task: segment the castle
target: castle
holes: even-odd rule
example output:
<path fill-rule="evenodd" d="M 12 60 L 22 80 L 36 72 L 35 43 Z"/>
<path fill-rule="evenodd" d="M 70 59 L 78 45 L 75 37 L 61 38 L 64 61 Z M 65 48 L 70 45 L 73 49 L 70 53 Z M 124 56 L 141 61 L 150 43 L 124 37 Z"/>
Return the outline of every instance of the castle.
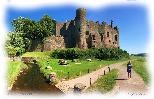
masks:
<path fill-rule="evenodd" d="M 83 49 L 94 48 L 99 48 L 103 47 L 108 48 L 118 48 L 120 47 L 119 42 L 119 33 L 118 28 L 117 26 L 113 27 L 113 23 L 112 19 L 110 25 L 103 21 L 101 24 L 97 21 L 97 22 L 86 20 L 86 9 L 82 8 L 80 8 L 76 10 L 76 15 L 74 20 L 67 21 L 66 23 L 61 23 L 57 22 L 56 25 L 56 34 L 52 36 L 47 38 L 44 43 L 44 48 L 42 48 L 46 51 L 53 50 L 59 48 L 63 49 L 64 48 L 79 48 Z"/>

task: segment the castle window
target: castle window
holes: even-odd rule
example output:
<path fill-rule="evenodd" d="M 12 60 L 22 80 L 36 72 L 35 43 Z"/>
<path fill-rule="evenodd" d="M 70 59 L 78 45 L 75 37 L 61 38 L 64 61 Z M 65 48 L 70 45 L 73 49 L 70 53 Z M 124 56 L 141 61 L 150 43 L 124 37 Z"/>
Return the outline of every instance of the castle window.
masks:
<path fill-rule="evenodd" d="M 107 37 L 109 37 L 109 32 L 107 32 Z"/>
<path fill-rule="evenodd" d="M 109 42 L 111 42 L 110 39 Z"/>
<path fill-rule="evenodd" d="M 89 31 L 86 31 L 86 35 L 89 35 Z"/>
<path fill-rule="evenodd" d="M 101 35 L 101 41 L 103 41 L 103 35 Z"/>
<path fill-rule="evenodd" d="M 115 40 L 116 42 L 118 38 L 116 34 L 115 36 Z"/>
<path fill-rule="evenodd" d="M 114 42 L 113 43 L 114 45 Z"/>
<path fill-rule="evenodd" d="M 91 26 L 87 25 L 88 28 L 91 28 L 89 27 Z"/>
<path fill-rule="evenodd" d="M 97 40 L 95 38 L 95 35 L 92 35 L 93 40 Z"/>

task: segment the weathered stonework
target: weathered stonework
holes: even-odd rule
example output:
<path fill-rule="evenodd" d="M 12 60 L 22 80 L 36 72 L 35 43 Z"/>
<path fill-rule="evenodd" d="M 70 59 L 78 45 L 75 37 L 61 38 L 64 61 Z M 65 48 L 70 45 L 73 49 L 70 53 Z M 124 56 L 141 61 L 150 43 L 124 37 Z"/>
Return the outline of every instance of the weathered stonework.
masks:
<path fill-rule="evenodd" d="M 65 48 L 64 40 L 62 36 L 58 35 L 60 36 L 53 36 L 55 35 L 51 36 L 47 38 L 46 39 L 44 42 L 44 49 L 43 47 L 44 51 L 49 51 L 54 50 L 60 48 L 62 49 Z"/>
<path fill-rule="evenodd" d="M 57 22 L 56 25 L 56 35 L 51 37 L 46 41 L 44 45 L 44 49 L 45 51 L 52 50 L 59 48 L 75 48 L 75 47 L 83 49 L 92 48 L 98 48 L 102 47 L 109 48 L 118 48 L 120 47 L 119 42 L 119 33 L 118 28 L 117 26 L 113 27 L 113 22 L 112 20 L 110 25 L 106 24 L 107 23 L 103 21 L 101 24 L 97 21 L 97 22 L 86 20 L 86 9 L 82 8 L 80 8 L 76 10 L 76 15 L 74 20 L 67 21 L 66 23 L 61 23 Z"/>

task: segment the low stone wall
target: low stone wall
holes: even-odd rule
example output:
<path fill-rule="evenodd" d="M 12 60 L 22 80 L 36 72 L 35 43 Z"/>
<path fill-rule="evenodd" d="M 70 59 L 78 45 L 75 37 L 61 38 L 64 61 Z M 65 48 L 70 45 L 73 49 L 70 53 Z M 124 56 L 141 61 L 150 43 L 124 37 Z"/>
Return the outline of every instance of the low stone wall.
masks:
<path fill-rule="evenodd" d="M 27 63 L 34 62 L 32 61 L 36 58 L 32 57 L 22 57 L 21 60 L 22 62 Z"/>

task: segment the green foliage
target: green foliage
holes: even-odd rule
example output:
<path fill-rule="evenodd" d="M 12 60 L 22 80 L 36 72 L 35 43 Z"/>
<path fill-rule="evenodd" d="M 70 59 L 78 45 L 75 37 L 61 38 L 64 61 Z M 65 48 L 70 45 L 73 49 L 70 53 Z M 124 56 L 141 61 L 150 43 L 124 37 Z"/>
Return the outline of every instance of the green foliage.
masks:
<path fill-rule="evenodd" d="M 8 33 L 8 36 L 7 43 L 16 47 L 23 47 L 21 48 L 25 47 L 23 40 L 22 33 L 21 33 L 12 32 Z"/>
<path fill-rule="evenodd" d="M 89 88 L 86 90 L 91 91 L 96 90 L 101 92 L 102 93 L 106 93 L 112 90 L 114 87 L 116 83 L 115 79 L 118 77 L 118 70 L 114 69 L 112 70 L 110 71 L 112 72 L 107 73 L 109 74 L 104 75 L 100 78 Z"/>
<path fill-rule="evenodd" d="M 12 57 L 15 57 L 17 54 L 18 52 L 20 54 L 24 52 L 24 49 L 19 47 L 15 47 L 9 46 L 7 48 L 8 55 Z"/>
<path fill-rule="evenodd" d="M 145 62 L 145 58 L 141 57 L 138 57 L 138 59 L 133 61 L 132 62 L 133 67 L 134 71 L 138 73 L 142 78 L 145 83 L 145 84 L 149 84 L 150 79 L 150 75 L 147 69 L 147 66 Z"/>
<path fill-rule="evenodd" d="M 17 32 L 24 33 L 23 37 L 25 37 L 31 40 L 37 39 L 41 39 L 41 40 L 48 36 L 49 36 L 55 32 L 55 23 L 57 23 L 53 20 L 47 15 L 43 16 L 38 22 L 35 22 L 35 21 L 28 18 L 19 17 L 18 19 L 14 20 L 13 20 L 12 24 L 14 27 L 15 32 Z"/>
<path fill-rule="evenodd" d="M 39 20 L 41 21 L 37 22 L 37 29 L 38 37 L 42 39 L 44 39 L 46 37 L 50 36 L 55 33 L 55 23 L 57 23 L 48 16 L 49 15 L 45 15 L 42 17 L 43 18 Z"/>
<path fill-rule="evenodd" d="M 44 38 L 51 35 L 55 33 L 55 27 L 56 21 L 52 20 L 48 15 L 43 16 L 38 22 L 37 22 L 28 18 L 20 17 L 19 18 L 12 21 L 12 25 L 14 26 L 14 32 L 10 32 L 8 35 L 7 41 L 5 46 L 7 50 L 9 55 L 13 55 L 13 56 L 17 54 L 15 53 L 19 53 L 20 55 L 24 52 L 31 50 L 32 46 L 36 45 L 34 41 L 36 41 L 36 39 L 39 43 L 39 39 L 41 41 L 43 41 Z"/>
<path fill-rule="evenodd" d="M 49 56 L 51 52 L 51 51 L 47 52 L 28 52 L 24 53 L 21 57 L 49 57 Z"/>
<path fill-rule="evenodd" d="M 14 27 L 14 31 L 17 32 L 24 33 L 23 37 L 25 37 L 29 39 L 31 39 L 35 38 L 35 32 L 36 34 L 35 30 L 37 29 L 36 22 L 34 20 L 30 20 L 29 18 L 20 17 L 17 19 L 13 20 L 12 24 Z"/>
<path fill-rule="evenodd" d="M 60 59 L 64 58 L 65 59 L 73 59 L 77 58 L 82 59 L 90 58 L 95 59 L 107 60 L 109 59 L 116 60 L 124 58 L 129 58 L 129 53 L 128 55 L 127 51 L 123 51 L 122 49 L 112 48 L 98 48 L 88 49 L 84 50 L 75 48 L 71 48 L 67 49 L 58 49 L 52 52 L 54 53 L 51 53 L 51 57 Z"/>
<path fill-rule="evenodd" d="M 9 34 L 8 32 L 8 36 L 5 47 L 8 53 L 8 55 L 13 56 L 14 57 L 17 53 L 20 54 L 24 53 L 25 52 L 25 48 L 28 47 L 26 45 L 30 44 L 30 41 L 26 38 L 23 37 L 23 33 L 10 32 Z"/>
<path fill-rule="evenodd" d="M 8 72 L 7 76 L 8 82 L 8 86 L 11 86 L 14 82 L 14 81 L 20 72 L 22 70 L 28 68 L 24 63 L 17 61 L 9 61 L 8 65 L 9 63 L 8 68 Z"/>
<path fill-rule="evenodd" d="M 81 64 L 77 64 L 74 62 L 71 61 L 73 60 L 67 60 L 69 64 L 66 66 L 59 65 L 58 61 L 60 60 L 58 59 L 42 59 L 38 60 L 38 65 L 39 63 L 41 73 L 45 74 L 44 75 L 44 76 L 48 76 L 49 73 L 54 72 L 56 73 L 58 78 L 60 79 L 63 78 L 67 78 L 68 76 L 68 71 L 69 73 L 70 79 L 83 75 L 88 73 L 88 68 L 90 72 L 95 71 L 95 70 L 103 67 L 104 66 L 118 62 L 119 61 L 112 61 L 102 60 L 104 61 L 96 60 L 92 60 L 92 62 L 89 62 L 85 60 L 80 60 L 79 63 Z M 53 68 L 51 69 L 46 69 L 47 66 L 51 66 Z"/>

